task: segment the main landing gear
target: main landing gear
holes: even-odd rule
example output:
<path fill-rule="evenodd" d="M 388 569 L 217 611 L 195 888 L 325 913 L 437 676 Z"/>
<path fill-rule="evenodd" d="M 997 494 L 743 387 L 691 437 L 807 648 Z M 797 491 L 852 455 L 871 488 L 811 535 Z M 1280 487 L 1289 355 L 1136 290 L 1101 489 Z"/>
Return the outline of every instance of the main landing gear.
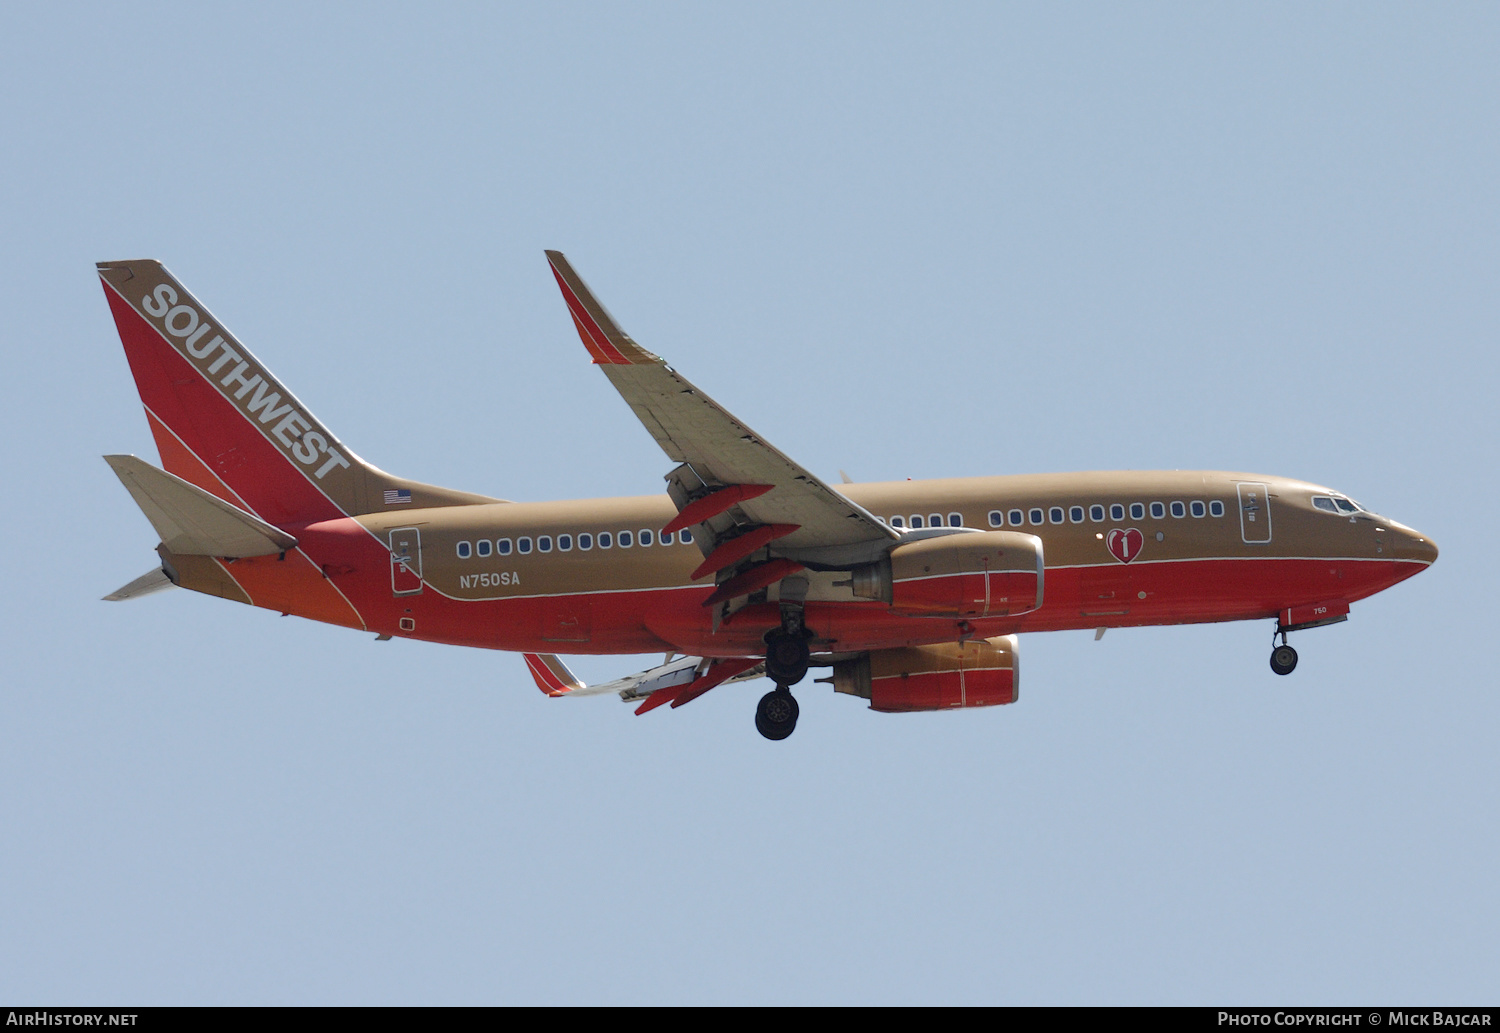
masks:
<path fill-rule="evenodd" d="M 1295 649 L 1288 645 L 1286 641 L 1286 632 L 1278 625 L 1277 631 L 1273 635 L 1273 645 L 1278 634 L 1282 643 L 1278 646 L 1274 646 L 1270 659 L 1270 668 L 1278 675 L 1289 675 L 1295 668 L 1298 661 L 1298 655 Z"/>
<path fill-rule="evenodd" d="M 795 605 L 784 605 L 782 609 L 782 627 L 766 636 L 766 676 L 776 683 L 776 688 L 761 699 L 757 707 L 755 722 L 757 730 L 768 739 L 777 741 L 787 738 L 795 730 L 800 708 L 788 688 L 804 679 L 809 670 L 811 654 L 807 634 L 802 623 L 802 607 Z"/>
<path fill-rule="evenodd" d="M 762 697 L 757 707 L 755 722 L 757 730 L 766 738 L 775 741 L 787 738 L 795 729 L 799 713 L 799 707 L 795 699 L 785 686 L 778 685 L 776 689 Z"/>

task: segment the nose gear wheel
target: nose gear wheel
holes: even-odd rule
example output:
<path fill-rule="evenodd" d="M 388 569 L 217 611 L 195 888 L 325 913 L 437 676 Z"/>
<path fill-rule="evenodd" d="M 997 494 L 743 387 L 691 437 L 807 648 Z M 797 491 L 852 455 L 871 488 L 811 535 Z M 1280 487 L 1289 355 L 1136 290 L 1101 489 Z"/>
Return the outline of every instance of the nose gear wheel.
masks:
<path fill-rule="evenodd" d="M 1298 661 L 1298 655 L 1295 649 L 1285 644 L 1273 648 L 1270 660 L 1271 669 L 1278 675 L 1289 675 L 1295 668 Z"/>

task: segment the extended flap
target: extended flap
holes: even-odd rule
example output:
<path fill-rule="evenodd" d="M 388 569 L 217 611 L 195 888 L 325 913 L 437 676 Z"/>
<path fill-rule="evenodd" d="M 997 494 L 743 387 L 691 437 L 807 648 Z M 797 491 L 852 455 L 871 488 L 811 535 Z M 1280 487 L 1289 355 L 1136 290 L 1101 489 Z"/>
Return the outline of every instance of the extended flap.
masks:
<path fill-rule="evenodd" d="M 104 457 L 153 526 L 168 550 L 176 554 L 237 558 L 276 554 L 296 546 L 296 538 L 176 476 L 129 455 L 113 455 Z"/>

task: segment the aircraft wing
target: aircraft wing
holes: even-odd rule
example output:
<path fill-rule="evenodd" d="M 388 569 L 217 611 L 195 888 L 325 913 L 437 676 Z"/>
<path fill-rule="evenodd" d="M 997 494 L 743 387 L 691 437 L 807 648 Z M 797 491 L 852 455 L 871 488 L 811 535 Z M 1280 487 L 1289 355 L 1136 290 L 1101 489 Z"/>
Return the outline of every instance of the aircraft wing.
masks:
<path fill-rule="evenodd" d="M 578 679 L 557 656 L 550 654 L 523 654 L 529 671 L 540 690 L 551 697 L 618 694 L 624 702 L 644 701 L 635 713 L 642 714 L 663 704 L 683 705 L 722 683 L 744 680 L 760 676 L 763 661 L 760 657 L 707 659 L 694 656 L 685 656 L 638 674 L 591 686 Z"/>
<path fill-rule="evenodd" d="M 707 554 L 716 542 L 748 528 L 770 528 L 776 555 L 815 560 L 831 552 L 877 555 L 900 536 L 784 454 L 653 354 L 635 343 L 618 325 L 560 252 L 546 253 L 586 349 L 665 452 L 680 465 L 669 477 L 669 492 L 679 507 L 679 518 L 665 527 L 666 531 L 708 523 L 734 507 L 733 520 L 710 523 L 713 540 L 698 542 Z"/>

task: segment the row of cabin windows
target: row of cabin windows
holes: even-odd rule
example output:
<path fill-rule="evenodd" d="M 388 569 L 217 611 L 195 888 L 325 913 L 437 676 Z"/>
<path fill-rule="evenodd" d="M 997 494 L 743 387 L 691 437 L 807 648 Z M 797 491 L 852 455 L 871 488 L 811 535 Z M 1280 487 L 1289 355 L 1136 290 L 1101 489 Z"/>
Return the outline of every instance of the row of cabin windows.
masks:
<path fill-rule="evenodd" d="M 987 514 L 990 527 L 1054 524 L 1093 522 L 1103 522 L 1106 518 L 1106 505 L 1094 503 L 1085 510 L 1085 506 L 1075 505 L 1067 508 L 1056 506 L 1048 508 L 1012 509 L 1008 511 L 992 510 Z M 1169 511 L 1173 518 L 1213 516 L 1222 518 L 1226 512 L 1224 503 L 1219 500 L 1208 501 L 1195 500 L 1188 502 L 1181 501 L 1141 503 L 1135 502 L 1128 505 L 1129 520 L 1144 520 L 1148 509 L 1153 519 L 1164 519 Z M 1126 520 L 1127 505 L 1120 503 L 1108 505 L 1108 518 L 1113 521 Z"/>
<path fill-rule="evenodd" d="M 570 552 L 576 547 L 580 552 L 594 549 L 629 548 L 633 546 L 648 547 L 654 544 L 671 545 L 676 541 L 691 543 L 693 539 L 690 531 L 659 533 L 646 528 L 634 532 L 627 530 L 593 533 L 583 532 L 576 534 L 541 535 L 536 537 L 503 538 L 495 540 L 459 541 L 456 548 L 459 559 L 482 558 L 492 556 L 528 555 L 532 553 Z"/>
<path fill-rule="evenodd" d="M 946 521 L 943 514 L 935 513 L 924 516 L 920 514 L 915 514 L 908 517 L 900 516 L 893 516 L 888 520 L 891 527 L 921 529 L 925 527 L 963 527 L 963 518 L 961 514 L 955 512 L 947 514 Z"/>

